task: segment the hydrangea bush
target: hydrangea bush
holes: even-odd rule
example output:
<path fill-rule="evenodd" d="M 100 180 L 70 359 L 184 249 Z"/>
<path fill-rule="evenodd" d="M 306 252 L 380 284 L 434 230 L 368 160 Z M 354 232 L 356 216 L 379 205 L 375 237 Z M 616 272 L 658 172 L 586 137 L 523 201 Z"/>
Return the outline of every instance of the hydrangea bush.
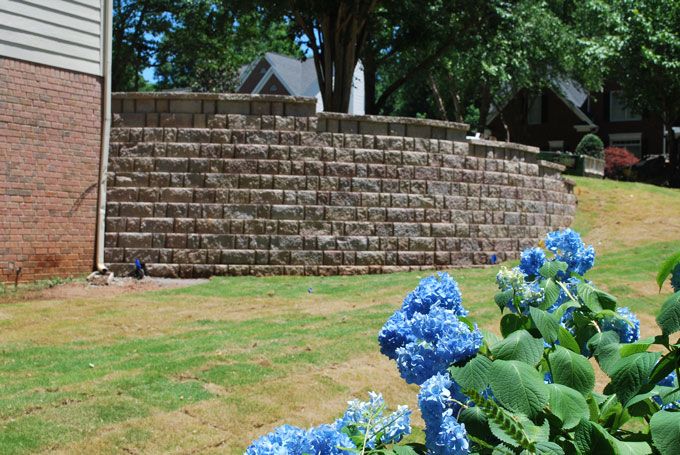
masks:
<path fill-rule="evenodd" d="M 349 400 L 347 409 L 343 415 L 332 424 L 324 424 L 307 430 L 285 424 L 253 442 L 246 451 L 246 455 L 337 455 L 351 453 L 363 453 L 382 450 L 389 444 L 398 443 L 406 435 L 411 433 L 410 419 L 411 411 L 405 406 L 401 406 L 393 413 L 386 413 L 386 406 L 382 395 L 370 391 L 369 401 Z"/>
<path fill-rule="evenodd" d="M 568 229 L 549 233 L 541 247 L 524 250 L 517 268 L 501 268 L 495 280 L 499 290 L 494 299 L 501 312 L 500 338 L 490 333 L 484 335 L 468 318 L 457 282 L 444 272 L 426 278 L 405 298 L 401 307 L 387 321 L 378 335 L 381 352 L 395 362 L 404 381 L 420 386 L 418 402 L 425 425 L 425 445 L 398 443 L 410 430 L 410 411 L 403 407 L 388 415 L 381 395 L 371 394 L 368 402 L 351 401 L 345 414 L 332 425 L 324 425 L 308 430 L 284 426 L 252 443 L 246 454 L 303 454 L 373 453 L 382 455 L 451 454 L 680 454 L 680 340 L 672 342 L 670 337 L 680 330 L 680 252 L 665 262 L 657 278 L 660 289 L 668 277 L 675 292 L 663 306 L 656 319 L 662 334 L 640 340 L 640 320 L 627 308 L 617 306 L 617 299 L 584 277 L 595 264 L 594 247 L 585 245 L 577 232 Z M 590 357 L 610 379 L 602 394 L 594 390 L 595 371 Z"/>
<path fill-rule="evenodd" d="M 502 267 L 495 280 L 499 290 L 494 299 L 502 313 L 500 324 L 501 340 L 489 333 L 482 341 L 478 328 L 467 320 L 459 289 L 451 277 L 445 274 L 427 278 L 407 297 L 402 306 L 386 323 L 378 336 L 382 352 L 396 361 L 401 375 L 407 382 L 420 384 L 419 404 L 425 424 L 426 446 L 429 454 L 471 453 L 506 454 L 677 453 L 680 446 L 680 415 L 677 402 L 680 398 L 676 372 L 680 359 L 678 345 L 670 342 L 669 335 L 680 330 L 680 293 L 676 293 L 663 308 L 658 321 L 663 332 L 660 336 L 640 340 L 640 321 L 628 308 L 618 306 L 615 297 L 597 288 L 585 275 L 596 264 L 593 246 L 586 246 L 577 232 L 567 229 L 549 233 L 543 243 L 544 248 L 530 248 L 522 252 L 519 265 L 510 269 Z M 590 360 L 591 356 L 611 379 L 602 394 L 595 391 L 595 372 Z M 432 347 L 432 356 L 419 355 L 415 362 L 404 354 L 417 351 L 420 346 Z M 680 284 L 680 254 L 667 273 Z M 426 333 L 416 327 L 427 318 L 439 319 L 442 324 L 430 324 Z M 668 350 L 665 355 L 647 350 L 655 344 Z M 448 320 L 440 316 L 441 310 L 453 313 Z M 426 304 L 412 306 L 413 299 Z"/>

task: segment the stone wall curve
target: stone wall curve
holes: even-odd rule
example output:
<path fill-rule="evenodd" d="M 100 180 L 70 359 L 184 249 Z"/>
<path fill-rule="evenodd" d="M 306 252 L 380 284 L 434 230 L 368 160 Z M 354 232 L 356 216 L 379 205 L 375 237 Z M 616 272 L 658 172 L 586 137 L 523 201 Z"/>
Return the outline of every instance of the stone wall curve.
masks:
<path fill-rule="evenodd" d="M 520 251 L 551 230 L 571 224 L 576 202 L 570 183 L 561 177 L 562 166 L 537 159 L 538 150 L 529 146 L 464 138 L 468 125 L 433 120 L 326 113 L 315 114 L 315 99 L 278 96 L 176 93 L 114 93 L 107 199 L 106 260 L 116 273 L 128 273 L 135 258 L 145 262 L 151 275 L 171 277 L 200 277 L 216 275 L 273 274 L 339 274 L 376 273 L 485 264 L 517 258 Z"/>

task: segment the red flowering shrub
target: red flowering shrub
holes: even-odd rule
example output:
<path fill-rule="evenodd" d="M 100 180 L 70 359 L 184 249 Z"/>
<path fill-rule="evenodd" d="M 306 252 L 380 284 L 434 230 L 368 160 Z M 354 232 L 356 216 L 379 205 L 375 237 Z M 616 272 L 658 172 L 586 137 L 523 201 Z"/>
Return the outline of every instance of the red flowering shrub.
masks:
<path fill-rule="evenodd" d="M 612 179 L 621 179 L 630 177 L 629 168 L 640 161 L 639 159 L 625 148 L 615 147 L 608 147 L 604 149 L 605 159 L 605 177 Z"/>

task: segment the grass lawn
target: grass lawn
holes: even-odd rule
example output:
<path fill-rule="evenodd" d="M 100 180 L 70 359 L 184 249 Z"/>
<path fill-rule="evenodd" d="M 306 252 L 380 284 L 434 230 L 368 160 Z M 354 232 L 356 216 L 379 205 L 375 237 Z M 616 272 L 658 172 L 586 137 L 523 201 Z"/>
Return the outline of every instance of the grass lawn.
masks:
<path fill-rule="evenodd" d="M 306 426 L 333 421 L 351 397 L 365 398 L 368 390 L 382 391 L 390 405 L 407 404 L 416 409 L 417 388 L 401 381 L 393 364 L 380 355 L 376 338 L 378 330 L 423 273 L 355 277 L 326 277 L 216 278 L 205 284 L 178 289 L 107 296 L 103 293 L 67 299 L 38 299 L 0 304 L 0 453 L 242 453 L 249 441 L 283 423 Z M 653 283 L 656 270 L 662 259 L 680 247 L 680 192 L 643 185 L 576 178 L 579 208 L 575 225 L 598 250 L 596 266 L 588 277 L 640 314 L 644 335 L 654 332 L 653 317 L 663 300 Z M 451 271 L 463 289 L 464 303 L 480 326 L 492 329 L 497 327 L 498 311 L 493 302 L 497 267 Z"/>

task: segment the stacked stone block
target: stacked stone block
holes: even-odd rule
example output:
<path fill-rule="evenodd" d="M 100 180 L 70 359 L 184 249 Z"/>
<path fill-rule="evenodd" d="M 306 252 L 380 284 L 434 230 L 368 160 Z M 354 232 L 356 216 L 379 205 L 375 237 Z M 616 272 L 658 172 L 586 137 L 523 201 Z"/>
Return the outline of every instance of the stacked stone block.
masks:
<path fill-rule="evenodd" d="M 198 277 L 229 274 L 355 274 L 487 264 L 494 255 L 499 261 L 518 257 L 518 252 L 551 229 L 570 225 L 576 200 L 568 183 L 560 178 L 561 167 L 536 160 L 537 150 L 521 145 L 463 139 L 466 126 L 452 123 L 378 117 L 333 117 L 339 114 L 313 115 L 315 100 L 273 96 L 175 95 L 177 100 L 147 94 L 155 110 L 177 101 L 163 124 L 149 104 L 141 117 L 138 95 L 118 95 L 113 109 L 133 111 L 117 113 L 111 136 L 106 232 L 106 259 L 116 273 L 125 273 L 136 258 L 143 261 L 154 276 Z M 239 103 L 239 113 L 217 113 L 232 110 L 230 102 Z M 340 122 L 348 121 L 357 126 L 347 130 Z M 191 126 L 186 118 L 177 114 L 191 114 Z"/>

